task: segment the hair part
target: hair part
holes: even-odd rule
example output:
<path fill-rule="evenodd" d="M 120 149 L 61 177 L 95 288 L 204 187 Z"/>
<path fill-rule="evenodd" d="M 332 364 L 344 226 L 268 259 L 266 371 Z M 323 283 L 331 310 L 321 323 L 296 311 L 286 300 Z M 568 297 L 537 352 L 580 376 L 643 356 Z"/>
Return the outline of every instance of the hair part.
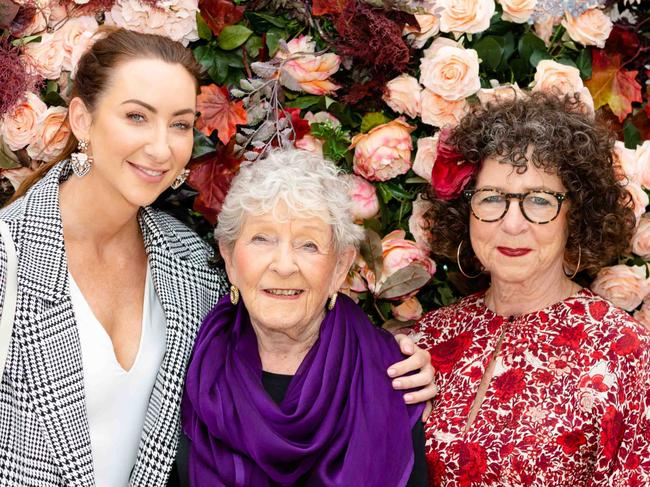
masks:
<path fill-rule="evenodd" d="M 338 253 L 351 246 L 357 248 L 363 237 L 363 229 L 354 223 L 351 211 L 351 201 L 349 195 L 349 184 L 340 176 L 340 172 L 333 164 L 322 157 L 311 152 L 295 149 L 277 149 L 270 152 L 266 158 L 260 161 L 243 165 L 233 181 L 222 207 L 215 232 L 215 239 L 231 249 L 240 235 L 246 215 L 260 215 L 270 213 L 282 221 L 282 217 L 278 213 L 278 204 L 284 205 L 291 216 L 315 216 L 322 219 L 332 227 L 333 248 Z"/>

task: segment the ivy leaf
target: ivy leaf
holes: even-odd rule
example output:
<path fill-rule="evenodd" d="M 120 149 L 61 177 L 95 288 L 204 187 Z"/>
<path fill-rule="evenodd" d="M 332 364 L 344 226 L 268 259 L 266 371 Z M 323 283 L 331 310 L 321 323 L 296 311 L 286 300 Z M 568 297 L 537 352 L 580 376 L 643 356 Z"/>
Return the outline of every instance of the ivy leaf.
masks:
<path fill-rule="evenodd" d="M 312 16 L 320 16 L 328 14 L 341 14 L 348 0 L 313 0 L 312 5 Z"/>
<path fill-rule="evenodd" d="M 230 0 L 199 0 L 199 9 L 205 22 L 217 37 L 226 26 L 235 24 L 243 18 L 245 8 L 242 6 L 237 6 Z"/>
<path fill-rule="evenodd" d="M 205 86 L 201 86 L 201 92 L 197 98 L 197 109 L 200 113 L 195 126 L 208 137 L 215 129 L 222 143 L 227 144 L 231 137 L 235 134 L 237 125 L 243 125 L 247 123 L 246 111 L 242 101 L 237 101 L 231 102 L 227 88 L 213 84 Z"/>
<path fill-rule="evenodd" d="M 607 104 L 621 122 L 632 112 L 632 102 L 642 102 L 641 85 L 636 81 L 637 71 L 626 71 L 621 68 L 621 54 L 594 49 L 592 53 L 592 78 L 585 83 L 592 95 L 595 110 Z"/>
<path fill-rule="evenodd" d="M 199 193 L 195 199 L 193 209 L 201 213 L 208 222 L 215 225 L 224 200 L 233 178 L 239 170 L 240 160 L 234 157 L 229 146 L 222 146 L 220 150 L 206 154 L 190 162 L 190 173 L 187 179 L 187 184 Z"/>
<path fill-rule="evenodd" d="M 245 43 L 251 35 L 253 31 L 242 25 L 231 25 L 223 28 L 217 40 L 218 46 L 225 50 L 233 50 Z"/>

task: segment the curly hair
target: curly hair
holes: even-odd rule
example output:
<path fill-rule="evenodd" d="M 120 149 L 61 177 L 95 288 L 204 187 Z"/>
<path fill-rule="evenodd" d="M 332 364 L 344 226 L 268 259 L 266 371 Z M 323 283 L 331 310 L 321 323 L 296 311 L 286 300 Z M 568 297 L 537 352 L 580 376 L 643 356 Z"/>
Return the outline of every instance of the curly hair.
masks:
<path fill-rule="evenodd" d="M 500 162 L 510 164 L 520 174 L 526 171 L 530 162 L 541 169 L 558 175 L 567 190 L 570 203 L 568 214 L 568 237 L 564 259 L 574 265 L 580 260 L 580 270 L 592 275 L 627 250 L 636 224 L 632 209 L 632 197 L 622 185 L 614 164 L 613 155 L 614 137 L 607 127 L 585 113 L 584 105 L 577 95 L 560 97 L 554 94 L 536 92 L 516 99 L 476 108 L 465 116 L 449 135 L 448 143 L 461 153 L 467 161 L 480 165 L 486 158 L 497 157 Z M 459 243 L 464 242 L 460 263 L 467 273 L 480 269 L 480 264 L 472 252 L 469 244 L 469 203 L 462 196 L 450 201 L 437 200 L 430 187 L 426 198 L 434 205 L 425 215 L 433 235 L 432 251 L 435 257 L 456 261 Z M 471 188 L 475 182 L 475 177 L 466 187 Z"/>

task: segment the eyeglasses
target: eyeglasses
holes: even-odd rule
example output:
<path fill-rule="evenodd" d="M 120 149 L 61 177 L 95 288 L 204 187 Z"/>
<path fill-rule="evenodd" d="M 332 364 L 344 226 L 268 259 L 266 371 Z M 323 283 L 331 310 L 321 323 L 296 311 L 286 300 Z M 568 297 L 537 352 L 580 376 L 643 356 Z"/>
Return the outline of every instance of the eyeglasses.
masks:
<path fill-rule="evenodd" d="M 486 222 L 494 222 L 503 218 L 508 211 L 511 199 L 517 199 L 523 216 L 532 223 L 539 224 L 544 224 L 554 220 L 559 214 L 563 202 L 566 198 L 566 193 L 541 190 L 531 191 L 524 193 L 506 193 L 490 188 L 464 190 L 463 195 L 470 203 L 472 213 L 478 220 Z"/>

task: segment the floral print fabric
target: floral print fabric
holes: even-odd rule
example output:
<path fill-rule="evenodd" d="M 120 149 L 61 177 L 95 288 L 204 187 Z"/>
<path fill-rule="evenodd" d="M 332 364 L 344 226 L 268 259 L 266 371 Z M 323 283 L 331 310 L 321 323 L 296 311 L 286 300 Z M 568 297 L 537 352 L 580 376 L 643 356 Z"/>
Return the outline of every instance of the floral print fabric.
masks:
<path fill-rule="evenodd" d="M 650 335 L 630 315 L 584 288 L 576 295 L 537 312 L 513 317 L 498 316 L 485 306 L 482 293 L 470 296 L 453 305 L 429 313 L 421 319 L 415 330 L 419 345 L 427 348 L 438 374 L 439 393 L 435 399 L 433 412 L 426 425 L 426 452 L 432 486 L 632 486 L 650 486 Z M 501 335 L 503 335 L 501 350 L 496 359 L 493 375 L 475 420 L 468 428 L 470 411 L 483 376 Z"/>

